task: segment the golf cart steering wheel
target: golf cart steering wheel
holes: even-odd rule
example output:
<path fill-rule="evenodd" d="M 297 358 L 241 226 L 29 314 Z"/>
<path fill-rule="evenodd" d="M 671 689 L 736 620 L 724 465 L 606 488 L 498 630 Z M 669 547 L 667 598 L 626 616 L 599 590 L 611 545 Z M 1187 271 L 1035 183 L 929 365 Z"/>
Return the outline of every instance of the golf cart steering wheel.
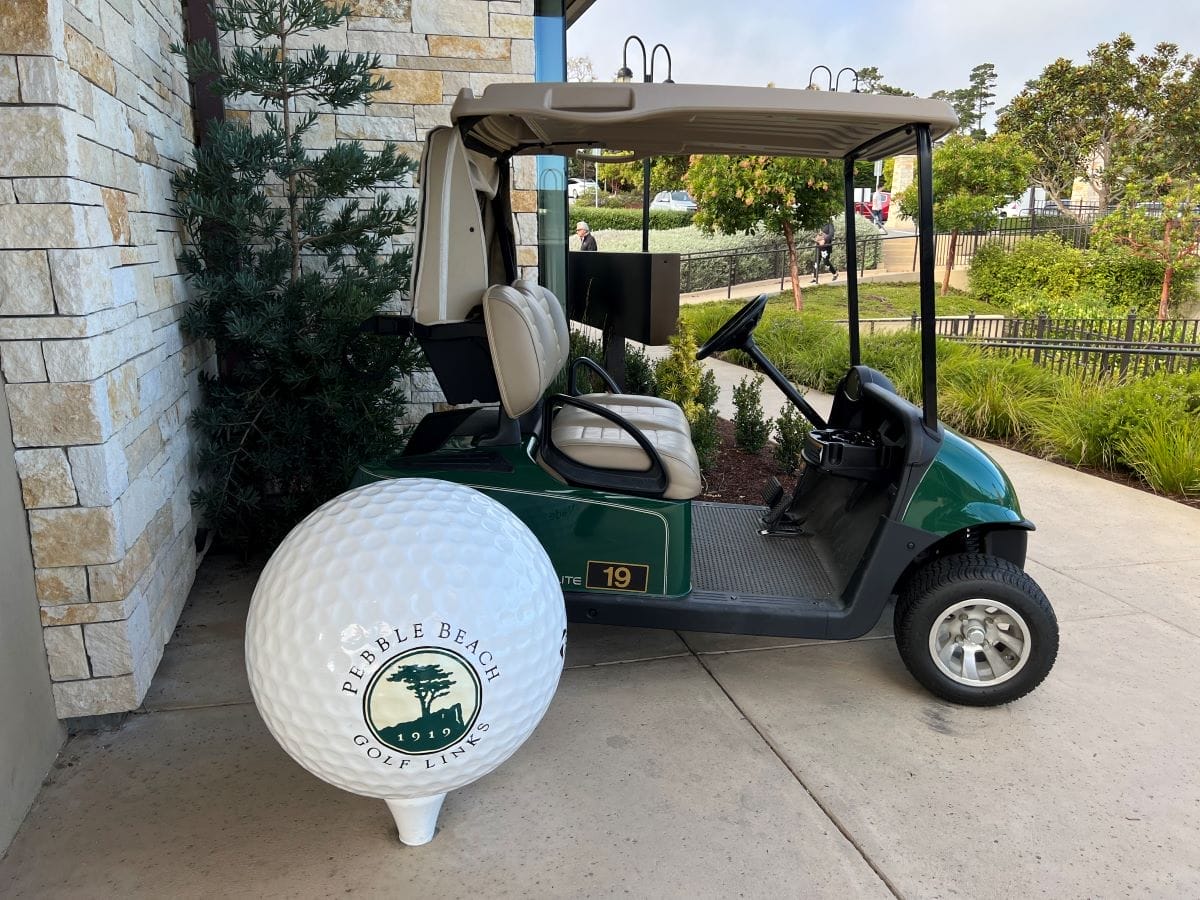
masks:
<path fill-rule="evenodd" d="M 740 348 L 758 325 L 763 315 L 767 302 L 767 295 L 764 293 L 747 303 L 723 324 L 699 349 L 696 354 L 696 360 L 702 360 L 717 352 Z"/>

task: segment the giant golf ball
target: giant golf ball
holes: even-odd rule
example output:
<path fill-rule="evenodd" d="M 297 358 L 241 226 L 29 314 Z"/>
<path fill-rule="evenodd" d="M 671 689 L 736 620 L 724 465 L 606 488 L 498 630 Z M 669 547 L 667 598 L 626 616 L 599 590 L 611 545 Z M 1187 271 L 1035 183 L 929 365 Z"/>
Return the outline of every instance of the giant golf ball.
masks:
<path fill-rule="evenodd" d="M 533 731 L 547 709 L 561 675 L 566 627 L 563 599 L 557 575 L 543 548 L 524 524 L 501 504 L 470 488 L 432 479 L 400 479 L 373 483 L 344 493 L 313 512 L 288 535 L 266 565 L 253 596 L 246 629 L 247 669 L 255 702 L 274 738 L 308 772 L 347 791 L 389 801 L 406 844 L 430 840 L 442 795 L 483 777 L 507 759 Z M 425 819 L 405 833 L 405 816 Z"/>

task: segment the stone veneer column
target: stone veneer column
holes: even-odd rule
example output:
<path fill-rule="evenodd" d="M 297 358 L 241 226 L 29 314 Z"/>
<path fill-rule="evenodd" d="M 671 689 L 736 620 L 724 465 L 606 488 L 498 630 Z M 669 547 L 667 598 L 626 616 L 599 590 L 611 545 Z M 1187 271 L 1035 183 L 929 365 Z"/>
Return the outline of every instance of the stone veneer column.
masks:
<path fill-rule="evenodd" d="M 449 124 L 450 107 L 461 88 L 471 88 L 477 95 L 490 83 L 534 80 L 533 0 L 349 0 L 354 14 L 338 29 L 311 36 L 310 43 L 322 42 L 330 51 L 376 53 L 381 56 L 380 74 L 392 84 L 389 90 L 376 96 L 372 104 L 320 115 L 310 139 L 313 147 L 327 147 L 336 139 L 359 139 L 368 150 L 379 149 L 387 139 L 398 143 L 405 152 L 418 160 L 426 133 L 433 127 Z M 528 157 L 515 162 L 512 205 L 517 217 L 518 261 L 524 272 L 537 270 L 537 217 L 536 164 Z M 431 373 L 417 373 L 409 382 L 409 417 L 415 420 L 444 399 Z M 265 115 L 250 104 L 233 102 L 227 115 L 252 119 Z"/>
<path fill-rule="evenodd" d="M 170 175 L 192 150 L 189 90 L 182 63 L 167 50 L 183 34 L 178 0 L 0 0 L 0 352 L 36 572 L 36 585 L 57 710 L 60 718 L 131 710 L 140 704 L 193 581 L 196 555 L 189 495 L 195 481 L 188 417 L 198 399 L 198 372 L 209 352 L 186 338 L 178 325 L 186 294 L 175 260 L 181 248 L 177 218 L 172 213 Z"/>
<path fill-rule="evenodd" d="M 179 224 L 172 211 L 170 173 L 190 156 L 193 130 L 185 65 L 167 49 L 183 35 L 179 0 L 0 0 L 0 352 L 31 539 L 44 635 L 59 717 L 106 714 L 139 706 L 195 576 L 194 520 L 188 497 L 195 484 L 194 439 L 187 421 L 199 399 L 198 372 L 211 364 L 210 348 L 188 341 L 178 324 L 188 292 L 175 262 L 181 248 Z M 322 115 L 313 144 L 356 137 L 372 150 L 393 139 L 415 156 L 428 129 L 448 122 L 449 105 L 463 86 L 479 91 L 489 82 L 533 80 L 533 0 L 353 0 L 355 14 L 344 27 L 320 38 L 330 49 L 378 52 L 392 88 L 375 105 Z M 533 162 L 518 161 L 513 195 L 523 268 L 536 266 L 536 194 Z M 414 413 L 430 409 L 441 397 L 428 375 L 413 379 Z"/>

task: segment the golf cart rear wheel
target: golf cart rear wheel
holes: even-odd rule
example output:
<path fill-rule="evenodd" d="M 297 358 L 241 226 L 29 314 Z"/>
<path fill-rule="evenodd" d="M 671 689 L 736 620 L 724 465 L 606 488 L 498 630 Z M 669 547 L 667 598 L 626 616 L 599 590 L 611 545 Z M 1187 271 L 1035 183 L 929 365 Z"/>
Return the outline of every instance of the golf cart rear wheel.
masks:
<path fill-rule="evenodd" d="M 963 705 L 988 706 L 1008 703 L 1032 691 L 1046 677 L 1057 655 L 1059 635 L 1056 618 L 1047 598 L 1033 579 L 1009 561 L 982 554 L 960 554 L 936 559 L 917 572 L 897 601 L 895 612 L 895 634 L 900 656 L 912 675 L 934 695 Z"/>

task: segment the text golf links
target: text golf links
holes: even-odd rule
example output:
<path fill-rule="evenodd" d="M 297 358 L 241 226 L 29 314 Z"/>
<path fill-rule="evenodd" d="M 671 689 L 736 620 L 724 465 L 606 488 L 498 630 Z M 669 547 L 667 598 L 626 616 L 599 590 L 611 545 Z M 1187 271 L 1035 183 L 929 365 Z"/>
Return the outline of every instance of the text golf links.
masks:
<path fill-rule="evenodd" d="M 409 626 L 394 628 L 388 636 L 375 639 L 356 655 L 356 663 L 347 669 L 351 680 L 342 682 L 341 691 L 357 695 L 363 681 L 377 666 L 380 661 L 390 658 L 392 650 L 412 649 L 414 642 L 436 639 L 461 647 L 463 652 L 474 660 L 482 670 L 482 678 L 489 683 L 499 677 L 501 673 L 492 653 L 486 649 L 480 649 L 479 638 L 472 638 L 466 629 L 456 627 L 451 623 L 441 621 L 434 627 L 426 628 L 426 623 L 414 623 Z M 430 644 L 431 649 L 437 645 Z"/>
<path fill-rule="evenodd" d="M 353 742 L 356 746 L 363 748 L 368 759 L 376 761 L 381 765 L 399 769 L 407 769 L 411 763 L 423 762 L 423 769 L 433 769 L 447 764 L 464 755 L 479 743 L 482 735 L 489 730 L 489 723 L 479 723 L 459 744 L 439 754 L 427 756 L 422 760 L 396 752 L 389 748 L 381 748 L 371 736 L 362 733 L 354 735 Z"/>

